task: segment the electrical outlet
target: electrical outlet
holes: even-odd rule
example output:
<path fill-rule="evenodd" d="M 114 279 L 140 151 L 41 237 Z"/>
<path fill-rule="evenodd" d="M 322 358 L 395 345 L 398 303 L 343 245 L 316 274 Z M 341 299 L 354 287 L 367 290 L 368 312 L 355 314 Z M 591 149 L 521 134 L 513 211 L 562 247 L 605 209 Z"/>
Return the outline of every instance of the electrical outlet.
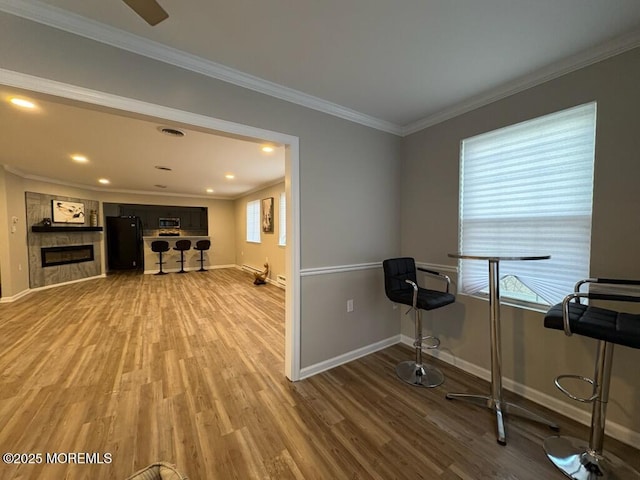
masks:
<path fill-rule="evenodd" d="M 347 312 L 349 313 L 354 311 L 354 306 L 353 299 L 349 299 L 348 301 L 347 299 Z"/>

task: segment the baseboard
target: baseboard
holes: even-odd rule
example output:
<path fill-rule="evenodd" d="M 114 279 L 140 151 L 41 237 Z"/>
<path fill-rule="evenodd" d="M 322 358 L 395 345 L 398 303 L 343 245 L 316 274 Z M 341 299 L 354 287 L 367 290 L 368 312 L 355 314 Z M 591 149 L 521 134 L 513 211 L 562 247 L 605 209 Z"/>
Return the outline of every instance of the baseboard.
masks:
<path fill-rule="evenodd" d="M 325 371 L 352 361 L 388 347 L 396 344 L 400 342 L 400 335 L 396 335 L 391 337 L 332 358 L 327 360 L 301 369 L 300 372 L 300 380 L 304 379 Z"/>
<path fill-rule="evenodd" d="M 11 297 L 4 297 L 0 299 L 0 303 L 9 303 L 17 300 L 31 293 L 58 287 L 77 283 L 106 277 L 105 273 L 100 275 L 79 279 L 48 285 L 40 287 L 31 288 L 23 291 Z"/>
<path fill-rule="evenodd" d="M 31 293 L 31 290 L 27 289 L 15 295 L 8 297 L 4 297 L 0 298 L 0 303 L 10 303 L 15 301 Z"/>
<path fill-rule="evenodd" d="M 508 378 L 503 378 L 503 387 L 507 390 L 567 417 L 585 425 L 589 426 L 591 421 L 591 414 L 563 401 Z M 491 381 L 491 371 L 459 358 L 448 352 L 436 349 L 427 349 L 423 352 L 484 380 Z M 640 444 L 640 432 L 635 432 L 624 426 L 607 420 L 606 425 L 606 434 L 622 442 L 635 447 Z M 413 347 L 414 339 L 405 335 L 401 335 L 400 343 Z"/>
<path fill-rule="evenodd" d="M 249 273 L 258 272 L 262 273 L 262 270 L 259 270 L 255 267 L 248 265 L 235 265 L 229 266 Z M 286 285 L 277 282 L 277 279 L 266 278 L 265 282 L 273 285 L 286 291 Z"/>

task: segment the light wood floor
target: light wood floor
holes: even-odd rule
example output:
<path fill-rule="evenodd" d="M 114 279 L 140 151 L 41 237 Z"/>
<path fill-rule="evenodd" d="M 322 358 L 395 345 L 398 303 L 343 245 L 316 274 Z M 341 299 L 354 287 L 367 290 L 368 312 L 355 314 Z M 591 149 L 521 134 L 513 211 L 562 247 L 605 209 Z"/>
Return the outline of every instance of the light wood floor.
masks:
<path fill-rule="evenodd" d="M 139 468 L 159 460 L 174 463 L 192 479 L 519 479 L 562 479 L 542 453 L 541 440 L 551 433 L 546 427 L 515 418 L 508 419 L 508 446 L 496 444 L 492 414 L 477 407 L 444 400 L 446 391 L 489 391 L 486 383 L 443 364 L 447 381 L 437 389 L 418 389 L 399 382 L 394 375 L 394 364 L 413 355 L 407 347 L 395 346 L 300 382 L 290 383 L 283 375 L 284 327 L 284 292 L 273 285 L 255 287 L 249 274 L 233 269 L 160 276 L 122 274 L 34 293 L 14 303 L 0 305 L 0 452 L 30 453 L 79 452 L 111 454 L 112 463 L 99 465 L 47 464 L 23 465 L 0 464 L 0 479 L 123 479 Z M 607 438 L 607 447 L 640 468 L 640 452 Z M 586 429 L 534 405 L 533 409 L 557 420 L 565 433 L 586 437 Z"/>

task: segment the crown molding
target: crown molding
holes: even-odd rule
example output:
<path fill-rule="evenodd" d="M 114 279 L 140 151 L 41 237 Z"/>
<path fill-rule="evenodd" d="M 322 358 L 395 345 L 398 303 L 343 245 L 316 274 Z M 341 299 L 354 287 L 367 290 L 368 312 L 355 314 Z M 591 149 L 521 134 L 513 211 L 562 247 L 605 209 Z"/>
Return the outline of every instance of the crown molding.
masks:
<path fill-rule="evenodd" d="M 494 102 L 539 85 L 551 80 L 640 46 L 640 29 L 617 37 L 596 47 L 586 50 L 537 70 L 529 74 L 473 97 L 450 108 L 446 109 L 407 125 L 402 128 L 401 136 L 406 136 Z"/>
<path fill-rule="evenodd" d="M 354 110 L 257 77 L 156 42 L 101 23 L 62 9 L 33 0 L 0 0 L 0 11 L 17 16 L 137 54 L 264 94 L 369 127 L 397 135 L 401 134 L 402 126 L 361 113 Z"/>
<path fill-rule="evenodd" d="M 205 199 L 210 200 L 235 201 L 236 197 L 224 197 L 212 195 L 202 195 L 186 193 L 160 192 L 156 191 L 117 189 L 112 189 L 90 185 L 75 183 L 26 173 L 21 170 L 9 165 L 2 165 L 4 169 L 8 172 L 24 179 L 36 181 L 68 187 L 75 188 L 82 190 L 115 194 L 129 194 L 149 196 L 189 198 Z"/>
<path fill-rule="evenodd" d="M 614 38 L 607 42 L 549 65 L 540 69 L 409 124 L 403 126 L 361 113 L 351 109 L 260 78 L 144 38 L 35 0 L 0 0 L 0 11 L 20 17 L 175 66 L 286 101 L 375 129 L 403 137 L 523 91 L 582 68 L 640 46 L 640 29 Z"/>

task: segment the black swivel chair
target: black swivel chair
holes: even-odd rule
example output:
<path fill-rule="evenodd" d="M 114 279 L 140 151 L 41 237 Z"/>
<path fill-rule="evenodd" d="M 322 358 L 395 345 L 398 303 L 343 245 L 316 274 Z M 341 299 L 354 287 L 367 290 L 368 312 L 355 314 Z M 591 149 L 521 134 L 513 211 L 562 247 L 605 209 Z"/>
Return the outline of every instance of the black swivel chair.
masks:
<path fill-rule="evenodd" d="M 200 264 L 200 269 L 197 271 L 202 272 L 207 271 L 204 267 L 204 251 L 209 250 L 211 244 L 210 240 L 198 240 L 193 248 L 200 251 L 200 256 L 199 260 Z"/>
<path fill-rule="evenodd" d="M 392 302 L 407 305 L 411 307 L 409 311 L 414 311 L 415 335 L 414 345 L 415 349 L 415 361 L 404 361 L 397 365 L 396 372 L 400 379 L 415 386 L 434 387 L 443 383 L 445 377 L 440 370 L 432 366 L 423 364 L 422 359 L 423 340 L 430 340 L 434 342 L 425 348 L 438 348 L 439 340 L 432 336 L 423 336 L 421 310 L 433 310 L 454 303 L 456 297 L 449 292 L 450 281 L 449 277 L 434 271 L 416 267 L 414 259 L 407 257 L 383 260 L 383 265 L 385 281 L 385 291 L 387 296 Z M 445 281 L 447 286 L 445 292 L 427 289 L 418 286 L 417 277 L 417 270 Z"/>
<path fill-rule="evenodd" d="M 184 252 L 191 248 L 191 241 L 186 239 L 177 240 L 175 245 L 173 249 L 179 251 L 180 251 L 180 259 L 176 262 L 181 264 L 181 269 L 176 273 L 188 273 L 184 269 Z"/>
<path fill-rule="evenodd" d="M 162 270 L 162 265 L 167 262 L 163 262 L 162 258 L 162 254 L 169 250 L 169 244 L 167 241 L 158 240 L 151 242 L 151 250 L 159 254 L 159 262 L 157 262 L 159 265 L 159 272 L 156 273 L 156 275 L 163 275 L 167 273 Z"/>
<path fill-rule="evenodd" d="M 555 378 L 555 385 L 565 394 L 575 400 L 585 403 L 593 403 L 589 442 L 570 437 L 553 436 L 545 440 L 544 448 L 548 457 L 567 477 L 577 480 L 640 480 L 640 473 L 617 457 L 603 451 L 606 410 L 608 401 L 614 346 L 618 344 L 640 349 L 640 315 L 624 313 L 579 303 L 581 298 L 620 302 L 640 302 L 640 296 L 616 293 L 616 287 L 627 285 L 640 285 L 640 280 L 601 279 L 587 279 L 577 283 L 573 294 L 568 295 L 563 302 L 552 307 L 547 313 L 544 320 L 544 327 L 562 330 L 569 336 L 573 334 L 587 336 L 598 340 L 594 379 L 573 375 L 561 375 Z M 582 380 L 592 385 L 592 395 L 588 398 L 576 397 L 559 383 L 564 377 Z M 597 293 L 580 293 L 580 286 L 590 283 L 602 284 Z"/>

